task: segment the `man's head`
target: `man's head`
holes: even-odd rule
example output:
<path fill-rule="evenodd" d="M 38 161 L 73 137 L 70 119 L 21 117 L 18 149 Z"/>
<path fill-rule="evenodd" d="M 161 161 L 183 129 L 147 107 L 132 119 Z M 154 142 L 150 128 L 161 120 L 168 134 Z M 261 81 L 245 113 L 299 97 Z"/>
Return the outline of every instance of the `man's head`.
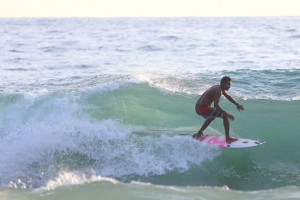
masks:
<path fill-rule="evenodd" d="M 231 78 L 227 76 L 224 76 L 221 80 L 220 85 L 222 90 L 224 90 L 228 91 L 231 85 Z"/>

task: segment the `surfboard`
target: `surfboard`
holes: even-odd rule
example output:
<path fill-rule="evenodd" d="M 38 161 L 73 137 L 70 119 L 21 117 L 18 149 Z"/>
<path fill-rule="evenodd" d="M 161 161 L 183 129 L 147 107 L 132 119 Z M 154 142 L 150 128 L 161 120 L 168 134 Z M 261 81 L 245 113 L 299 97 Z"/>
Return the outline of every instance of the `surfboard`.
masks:
<path fill-rule="evenodd" d="M 198 139 L 196 139 L 200 142 L 204 144 L 210 145 L 214 145 L 221 148 L 246 148 L 253 147 L 261 145 L 265 143 L 264 141 L 253 140 L 251 139 L 247 139 L 235 137 L 234 138 L 238 139 L 237 141 L 230 143 L 226 143 L 226 139 L 225 136 L 215 135 L 205 135 Z"/>

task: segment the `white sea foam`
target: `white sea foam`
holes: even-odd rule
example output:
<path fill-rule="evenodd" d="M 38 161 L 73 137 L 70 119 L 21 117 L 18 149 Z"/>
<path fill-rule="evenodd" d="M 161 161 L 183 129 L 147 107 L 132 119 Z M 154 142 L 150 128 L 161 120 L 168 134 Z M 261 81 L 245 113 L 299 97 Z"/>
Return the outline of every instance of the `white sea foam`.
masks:
<path fill-rule="evenodd" d="M 85 150 L 80 147 L 82 145 L 89 145 L 88 142 L 97 139 L 103 141 L 126 138 L 130 133 L 130 129 L 124 127 L 116 120 L 107 119 L 97 123 L 90 121 L 82 111 L 82 107 L 73 98 L 73 94 L 68 97 L 64 96 L 53 97 L 46 95 L 47 98 L 27 99 L 20 99 L 15 103 L 8 105 L 1 116 L 1 134 L 0 149 L 2 153 L 0 157 L 0 169 L 3 174 L 1 180 L 1 184 L 5 184 L 10 182 L 9 186 L 31 187 L 35 187 L 40 184 L 39 181 L 44 181 L 39 178 L 44 175 L 38 173 L 46 173 L 57 160 L 56 152 L 65 154 L 64 152 L 72 151 L 85 154 L 90 152 L 83 152 Z M 36 177 L 29 180 L 30 175 Z M 44 164 L 39 163 L 44 161 Z"/>
<path fill-rule="evenodd" d="M 42 190 L 53 190 L 59 187 L 65 186 L 76 185 L 80 185 L 88 183 L 99 182 L 109 182 L 115 184 L 120 184 L 120 182 L 115 179 L 106 177 L 102 177 L 98 175 L 96 175 L 96 173 L 92 171 L 88 173 L 87 172 L 77 171 L 72 171 L 74 172 L 68 171 L 64 171 L 58 173 L 57 177 L 52 180 L 49 180 L 44 187 L 41 187 Z"/>
<path fill-rule="evenodd" d="M 155 135 L 141 136 L 132 132 L 137 129 L 128 125 L 123 125 L 118 119 L 106 119 L 98 121 L 92 120 L 88 114 L 84 112 L 85 104 L 82 105 L 79 97 L 72 93 L 62 95 L 52 94 L 29 98 L 20 98 L 15 102 L 9 103 L 1 116 L 2 128 L 0 146 L 1 153 L 0 158 L 0 169 L 2 173 L 1 185 L 7 185 L 11 187 L 25 188 L 38 187 L 58 176 L 62 168 L 66 169 L 73 168 L 80 171 L 84 168 L 93 170 L 100 176 L 110 177 L 139 176 L 161 175 L 174 170 L 184 171 L 189 170 L 191 164 L 201 165 L 204 160 L 213 158 L 219 154 L 218 150 L 204 148 L 189 137 L 185 138 L 171 135 Z M 83 175 L 82 180 L 87 180 Z M 67 177 L 68 173 L 62 176 Z"/>

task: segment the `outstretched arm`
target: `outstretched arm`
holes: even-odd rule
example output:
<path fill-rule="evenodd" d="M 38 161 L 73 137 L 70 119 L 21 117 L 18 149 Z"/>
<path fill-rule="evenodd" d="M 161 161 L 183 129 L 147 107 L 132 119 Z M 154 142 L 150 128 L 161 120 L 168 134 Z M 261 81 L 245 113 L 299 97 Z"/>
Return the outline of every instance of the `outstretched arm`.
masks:
<path fill-rule="evenodd" d="M 244 108 L 243 105 L 238 104 L 233 98 L 224 91 L 222 92 L 225 97 L 231 102 L 236 105 L 237 108 L 240 112 L 242 110 L 243 112 Z"/>

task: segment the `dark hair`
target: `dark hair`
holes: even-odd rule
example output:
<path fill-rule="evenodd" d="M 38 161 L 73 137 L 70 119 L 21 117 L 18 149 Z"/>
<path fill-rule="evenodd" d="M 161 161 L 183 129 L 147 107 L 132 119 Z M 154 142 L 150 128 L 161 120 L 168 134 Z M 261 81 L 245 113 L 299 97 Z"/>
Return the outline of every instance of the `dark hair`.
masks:
<path fill-rule="evenodd" d="M 232 80 L 231 79 L 229 76 L 224 76 L 221 80 L 220 84 L 222 85 Z"/>

